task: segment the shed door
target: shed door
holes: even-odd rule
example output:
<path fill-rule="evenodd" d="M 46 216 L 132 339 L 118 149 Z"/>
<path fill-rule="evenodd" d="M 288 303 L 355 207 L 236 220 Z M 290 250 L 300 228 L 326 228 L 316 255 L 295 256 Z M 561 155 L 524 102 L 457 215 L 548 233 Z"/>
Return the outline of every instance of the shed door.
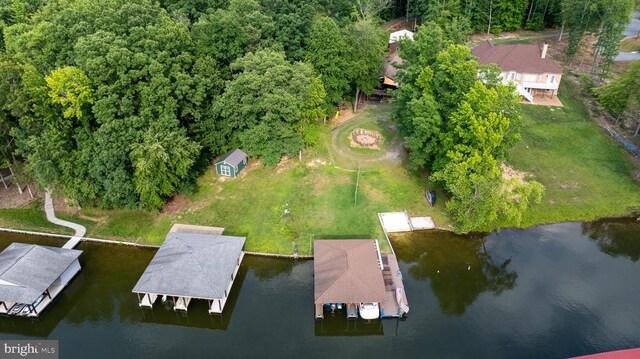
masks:
<path fill-rule="evenodd" d="M 225 164 L 221 165 L 221 174 L 225 176 L 231 176 L 231 170 L 230 166 L 224 165 Z"/>

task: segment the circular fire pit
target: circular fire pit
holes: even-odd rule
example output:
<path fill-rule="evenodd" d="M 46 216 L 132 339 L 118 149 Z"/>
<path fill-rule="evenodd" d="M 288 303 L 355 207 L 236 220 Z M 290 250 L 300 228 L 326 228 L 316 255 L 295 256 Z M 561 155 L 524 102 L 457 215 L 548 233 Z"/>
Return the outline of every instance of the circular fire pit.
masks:
<path fill-rule="evenodd" d="M 383 138 L 379 132 L 370 130 L 362 129 L 358 128 L 351 132 L 350 137 L 350 147 L 358 147 L 374 149 L 379 149 L 381 144 L 382 144 Z"/>

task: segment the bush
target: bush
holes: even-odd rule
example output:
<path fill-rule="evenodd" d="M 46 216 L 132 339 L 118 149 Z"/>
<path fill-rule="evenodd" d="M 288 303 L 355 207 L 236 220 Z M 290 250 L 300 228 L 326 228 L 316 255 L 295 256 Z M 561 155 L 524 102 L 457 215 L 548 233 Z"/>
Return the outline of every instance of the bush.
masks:
<path fill-rule="evenodd" d="M 583 94 L 593 96 L 595 95 L 594 89 L 595 87 L 595 83 L 591 76 L 587 74 L 582 74 L 579 76 L 579 80 L 582 87 L 582 90 Z"/>

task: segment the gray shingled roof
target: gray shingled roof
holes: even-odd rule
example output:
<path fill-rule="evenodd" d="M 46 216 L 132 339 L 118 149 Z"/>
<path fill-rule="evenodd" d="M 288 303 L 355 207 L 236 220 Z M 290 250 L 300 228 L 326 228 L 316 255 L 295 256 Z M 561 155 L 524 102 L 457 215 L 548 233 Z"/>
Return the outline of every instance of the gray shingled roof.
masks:
<path fill-rule="evenodd" d="M 133 293 L 149 293 L 173 296 L 181 296 L 204 299 L 222 299 L 241 253 L 245 241 L 244 237 L 176 232 L 170 232 L 160 248 L 133 289 Z"/>
<path fill-rule="evenodd" d="M 239 149 L 235 149 L 230 151 L 221 158 L 218 162 L 225 162 L 233 166 L 236 166 L 242 162 L 248 156 L 243 151 Z"/>
<path fill-rule="evenodd" d="M 68 249 L 20 243 L 13 243 L 0 253 L 0 280 L 5 282 L 0 282 L 0 301 L 6 301 L 27 304 L 33 303 L 81 254 L 82 250 Z"/>

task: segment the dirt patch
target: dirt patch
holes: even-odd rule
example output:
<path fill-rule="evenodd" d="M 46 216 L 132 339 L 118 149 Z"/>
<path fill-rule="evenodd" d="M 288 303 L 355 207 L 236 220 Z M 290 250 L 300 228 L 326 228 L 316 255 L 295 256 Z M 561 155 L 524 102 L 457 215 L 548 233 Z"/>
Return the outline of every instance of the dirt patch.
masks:
<path fill-rule="evenodd" d="M 0 208 L 4 209 L 17 208 L 22 208 L 26 207 L 35 199 L 43 199 L 42 194 L 38 193 L 34 193 L 34 198 L 33 200 L 27 191 L 23 191 L 22 196 L 15 185 L 10 183 L 7 183 L 8 188 L 6 190 L 0 182 Z"/>
<path fill-rule="evenodd" d="M 501 164 L 500 166 L 502 170 L 503 187 L 502 190 L 506 193 L 512 193 L 515 187 L 522 185 L 527 183 L 526 178 L 532 176 L 530 173 L 522 171 L 518 171 L 509 166 L 505 164 Z M 519 199 L 519 195 L 512 195 L 511 198 L 515 200 Z"/>
<path fill-rule="evenodd" d="M 164 204 L 160 211 L 162 214 L 166 214 L 171 215 L 178 213 L 184 210 L 190 203 L 189 199 L 185 196 L 180 194 L 175 195 L 168 201 Z"/>
<path fill-rule="evenodd" d="M 352 110 L 352 109 L 347 108 L 349 109 L 342 109 L 338 111 L 337 111 L 336 115 L 332 118 L 331 123 L 333 127 L 336 127 L 346 122 L 355 116 L 355 115 Z"/>
<path fill-rule="evenodd" d="M 292 159 L 287 156 L 284 156 L 278 164 L 276 168 L 276 173 L 279 174 L 288 169 L 293 167 L 294 163 Z"/>
<path fill-rule="evenodd" d="M 307 163 L 307 166 L 313 168 L 326 165 L 326 162 L 322 160 L 319 159 L 315 159 Z"/>
<path fill-rule="evenodd" d="M 502 177 L 504 180 L 517 179 L 519 183 L 523 183 L 527 182 L 525 181 L 526 177 L 531 176 L 531 174 L 527 172 L 522 171 L 518 171 L 509 166 L 505 164 L 501 164 L 502 173 Z"/>
<path fill-rule="evenodd" d="M 240 172 L 237 177 L 242 178 L 248 175 L 248 173 L 249 173 L 257 168 L 261 165 L 260 161 L 256 159 L 257 160 L 252 160 L 248 162 L 247 166 L 241 171 Z"/>

